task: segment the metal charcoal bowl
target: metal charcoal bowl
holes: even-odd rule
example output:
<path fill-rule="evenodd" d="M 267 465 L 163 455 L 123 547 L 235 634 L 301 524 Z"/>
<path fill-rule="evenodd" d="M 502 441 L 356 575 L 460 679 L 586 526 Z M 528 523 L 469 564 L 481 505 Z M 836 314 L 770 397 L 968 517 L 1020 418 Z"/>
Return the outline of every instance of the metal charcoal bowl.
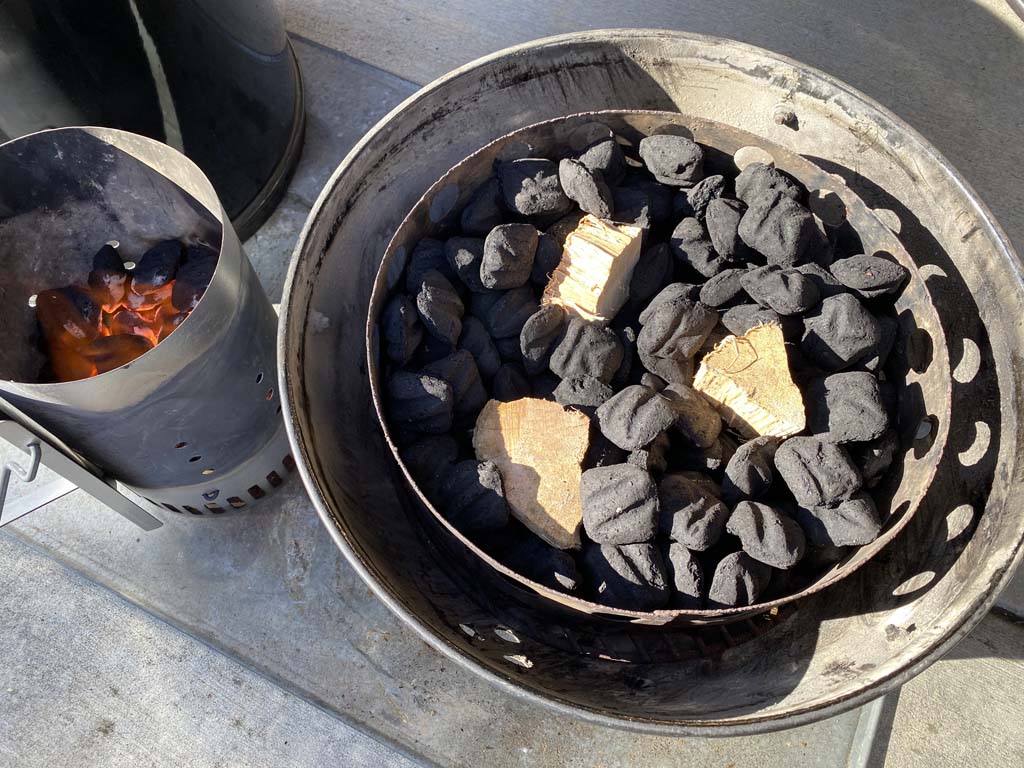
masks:
<path fill-rule="evenodd" d="M 513 694 L 606 725 L 677 734 L 730 735 L 778 729 L 837 714 L 900 685 L 948 650 L 984 616 L 1022 556 L 1024 513 L 1008 502 L 1019 483 L 1020 328 L 1012 311 L 1024 294 L 1015 255 L 991 216 L 949 164 L 913 130 L 857 92 L 794 61 L 735 42 L 664 31 L 616 30 L 549 38 L 476 61 L 421 90 L 389 115 L 354 148 L 325 188 L 301 236 L 286 287 L 279 338 L 280 375 L 286 421 L 299 470 L 327 529 L 351 563 L 382 600 L 437 649 Z M 701 139 L 704 127 L 777 147 L 780 166 L 810 173 L 844 202 L 851 225 L 892 241 L 890 252 L 917 265 L 901 309 L 903 381 L 900 425 L 907 454 L 902 476 L 892 480 L 897 507 L 887 527 L 904 526 L 882 550 L 836 584 L 754 617 L 703 628 L 666 613 L 662 627 L 605 610 L 592 614 L 554 602 L 480 558 L 424 508 L 395 461 L 374 409 L 364 333 L 377 272 L 389 243 L 425 192 L 459 162 L 511 131 L 564 116 L 603 110 L 663 110 Z M 441 187 L 425 207 L 435 218 L 416 226 L 439 225 L 465 192 Z M 781 102 L 797 119 L 781 125 L 772 118 Z"/>

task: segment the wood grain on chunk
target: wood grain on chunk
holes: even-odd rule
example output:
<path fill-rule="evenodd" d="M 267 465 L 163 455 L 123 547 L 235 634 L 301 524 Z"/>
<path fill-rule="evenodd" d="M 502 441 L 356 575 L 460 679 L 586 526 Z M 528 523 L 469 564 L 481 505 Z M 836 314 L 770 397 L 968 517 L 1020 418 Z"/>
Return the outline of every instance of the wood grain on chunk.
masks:
<path fill-rule="evenodd" d="M 726 423 L 748 439 L 764 435 L 786 437 L 805 430 L 806 418 L 802 395 L 791 375 L 781 327 L 774 324 L 756 326 L 742 336 L 728 336 L 703 358 L 693 386 L 715 404 Z"/>
<path fill-rule="evenodd" d="M 581 465 L 589 444 L 590 423 L 587 416 L 575 410 L 567 410 L 557 403 L 534 398 L 523 398 L 510 402 L 489 401 L 478 416 L 473 438 L 477 459 L 493 461 L 501 472 L 507 501 L 512 513 L 527 527 L 545 541 L 560 549 L 579 548 L 582 511 L 580 496 Z"/>
<path fill-rule="evenodd" d="M 629 297 L 629 291 L 633 270 L 639 258 L 643 231 L 639 227 L 610 224 L 588 214 L 580 220 L 579 224 L 565 239 L 561 260 L 545 288 L 542 304 L 559 304 L 584 320 L 606 324 L 613 318 Z"/>

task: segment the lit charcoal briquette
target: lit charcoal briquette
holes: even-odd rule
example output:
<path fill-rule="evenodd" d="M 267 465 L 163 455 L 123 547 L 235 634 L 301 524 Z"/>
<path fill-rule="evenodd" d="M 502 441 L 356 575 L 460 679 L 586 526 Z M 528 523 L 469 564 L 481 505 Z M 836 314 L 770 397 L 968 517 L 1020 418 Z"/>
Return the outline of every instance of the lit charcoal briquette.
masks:
<path fill-rule="evenodd" d="M 596 416 L 598 425 L 603 435 L 624 451 L 633 451 L 646 446 L 675 422 L 677 414 L 670 401 L 655 391 L 641 385 L 630 385 L 621 390 L 599 407 Z"/>
<path fill-rule="evenodd" d="M 877 378 L 872 373 L 859 371 L 837 373 L 815 381 L 810 386 L 807 407 L 808 428 L 811 434 L 834 443 L 865 442 L 878 438 L 888 429 L 889 421 L 882 399 Z"/>
<path fill-rule="evenodd" d="M 670 604 L 672 608 L 687 610 L 700 610 L 703 606 L 703 597 L 706 589 L 703 570 L 696 556 L 682 544 L 678 542 L 670 542 L 666 551 L 665 560 L 667 580 L 674 590 Z"/>
<path fill-rule="evenodd" d="M 485 241 L 481 238 L 459 237 L 453 237 L 445 242 L 444 251 L 446 259 L 451 269 L 455 271 L 460 281 L 471 291 L 475 293 L 482 293 L 489 289 L 481 282 L 481 267 L 483 259 Z"/>
<path fill-rule="evenodd" d="M 397 371 L 388 379 L 389 410 L 392 420 L 397 424 L 420 432 L 440 434 L 450 431 L 454 412 L 454 395 L 451 385 L 441 378 L 407 371 Z"/>
<path fill-rule="evenodd" d="M 476 189 L 463 209 L 460 220 L 461 229 L 467 236 L 484 237 L 495 227 L 503 223 L 504 215 L 500 184 L 496 177 L 491 177 Z"/>
<path fill-rule="evenodd" d="M 741 284 L 746 293 L 759 304 L 769 308 L 781 315 L 795 315 L 804 313 L 819 302 L 820 296 L 813 281 L 795 269 L 785 269 L 776 265 L 766 265 L 749 270 L 741 279 Z"/>
<path fill-rule="evenodd" d="M 821 506 L 813 507 L 796 507 L 793 511 L 793 515 L 804 531 L 808 542 L 817 547 L 863 546 L 870 543 L 876 539 L 881 529 L 881 523 L 876 506 L 870 495 L 860 493 L 832 507 Z"/>
<path fill-rule="evenodd" d="M 737 504 L 726 525 L 726 531 L 740 539 L 743 551 L 758 561 L 782 570 L 791 568 L 802 558 L 806 545 L 804 533 L 800 525 L 783 512 L 767 504 L 749 501 L 742 501 Z"/>
<path fill-rule="evenodd" d="M 687 473 L 672 472 L 663 477 L 658 485 L 659 507 L 659 529 L 662 535 L 695 551 L 705 551 L 716 544 L 724 531 L 729 515 L 729 509 L 715 492 L 715 486 L 710 482 L 705 482 Z"/>
<path fill-rule="evenodd" d="M 674 265 L 673 257 L 668 245 L 664 243 L 658 243 L 649 247 L 642 252 L 632 274 L 629 291 L 630 299 L 637 303 L 644 303 L 659 292 L 666 284 L 670 283 L 673 275 Z"/>
<path fill-rule="evenodd" d="M 457 274 L 448 261 L 445 252 L 445 243 L 431 238 L 424 238 L 417 243 L 408 258 L 408 264 L 406 268 L 406 291 L 414 297 L 418 292 L 426 274 L 432 270 L 438 271 L 447 279 L 454 284 L 457 279 Z"/>
<path fill-rule="evenodd" d="M 623 178 L 627 169 L 626 161 L 621 148 L 614 138 L 604 138 L 590 145 L 581 152 L 576 159 L 592 171 L 601 173 L 607 183 L 616 186 Z"/>
<path fill-rule="evenodd" d="M 761 163 L 751 163 L 742 170 L 735 180 L 736 197 L 749 204 L 752 200 L 765 192 L 778 191 L 784 194 L 795 202 L 803 202 L 804 194 L 800 186 L 793 180 L 779 170 Z"/>
<path fill-rule="evenodd" d="M 767 258 L 769 263 L 787 267 L 795 266 L 803 260 L 808 251 L 818 240 L 818 231 L 811 212 L 780 191 L 768 191 L 752 198 L 740 221 L 738 232 L 743 242 Z"/>
<path fill-rule="evenodd" d="M 669 240 L 671 249 L 675 257 L 688 268 L 708 279 L 728 267 L 730 262 L 716 251 L 702 222 L 695 218 L 684 218 L 673 230 Z"/>
<path fill-rule="evenodd" d="M 537 374 L 547 370 L 552 352 L 559 343 L 566 331 L 568 320 L 565 310 L 561 306 L 554 304 L 548 304 L 540 307 L 524 324 L 519 338 L 521 354 L 527 373 Z"/>
<path fill-rule="evenodd" d="M 780 316 L 775 311 L 756 304 L 743 304 L 728 309 L 722 315 L 721 322 L 730 333 L 739 336 L 746 334 L 749 330 L 759 325 L 772 323 L 781 324 Z"/>
<path fill-rule="evenodd" d="M 381 315 L 381 326 L 387 356 L 400 365 L 404 365 L 411 360 L 423 337 L 424 332 L 413 300 L 405 294 L 397 294 L 389 300 Z"/>
<path fill-rule="evenodd" d="M 591 408 L 596 408 L 612 397 L 613 391 L 610 386 L 591 376 L 577 376 L 562 379 L 553 392 L 555 401 L 565 406 L 579 406 Z"/>
<path fill-rule="evenodd" d="M 580 491 L 584 529 L 591 540 L 603 544 L 628 544 L 650 541 L 657 531 L 658 517 L 658 503 L 657 486 L 647 471 L 635 465 L 627 463 L 585 470 L 581 476 Z"/>
<path fill-rule="evenodd" d="M 521 365 L 513 363 L 504 363 L 498 369 L 492 382 L 492 395 L 494 399 L 504 402 L 511 402 L 532 395 L 532 387 Z"/>
<path fill-rule="evenodd" d="M 449 434 L 423 436 L 401 449 L 401 457 L 418 485 L 432 498 L 458 457 L 458 446 L 456 440 Z"/>
<path fill-rule="evenodd" d="M 441 485 L 440 494 L 443 501 L 437 510 L 462 533 L 484 533 L 503 529 L 508 522 L 509 512 L 504 493 L 501 475 L 496 463 L 489 461 L 466 460 L 453 465 Z"/>
<path fill-rule="evenodd" d="M 704 150 L 696 143 L 685 137 L 666 134 L 647 136 L 639 142 L 639 154 L 647 168 L 659 182 L 672 186 L 690 187 L 703 177 Z"/>
<path fill-rule="evenodd" d="M 638 349 L 655 357 L 670 358 L 688 358 L 693 356 L 700 348 L 718 322 L 718 316 L 716 312 L 700 303 L 686 299 L 675 299 L 659 303 L 648 316 L 638 336 Z"/>
<path fill-rule="evenodd" d="M 606 606 L 625 610 L 648 611 L 660 609 L 666 605 L 671 595 L 662 554 L 655 545 L 648 543 L 621 545 L 593 544 L 585 548 L 581 560 L 581 566 L 595 601 Z"/>
<path fill-rule="evenodd" d="M 493 378 L 501 364 L 501 359 L 493 341 L 481 321 L 472 315 L 465 315 L 462 320 L 462 330 L 458 343 L 459 348 L 470 352 L 473 356 L 480 374 L 486 381 Z"/>
<path fill-rule="evenodd" d="M 880 256 L 861 254 L 835 260 L 830 266 L 831 273 L 844 285 L 866 299 L 884 295 L 897 293 L 904 283 L 909 273 L 906 268 L 894 261 Z"/>
<path fill-rule="evenodd" d="M 482 320 L 494 339 L 518 338 L 526 322 L 539 308 L 538 302 L 532 290 L 526 285 L 503 292 L 487 309 L 485 316 Z"/>
<path fill-rule="evenodd" d="M 744 552 L 740 551 L 725 556 L 718 564 L 715 570 L 708 596 L 709 604 L 725 607 L 740 607 L 754 604 L 769 584 L 772 574 L 771 567 L 752 558 Z"/>
<path fill-rule="evenodd" d="M 705 178 L 689 189 L 684 191 L 685 196 L 691 212 L 686 214 L 703 221 L 709 204 L 713 201 L 722 197 L 726 188 L 724 176 L 720 175 L 713 175 Z"/>
<path fill-rule="evenodd" d="M 738 447 L 736 451 L 725 467 L 722 485 L 723 498 L 732 503 L 748 499 L 755 499 L 766 493 L 771 487 L 774 477 L 774 456 L 780 442 L 777 438 L 765 436 L 752 439 Z"/>
<path fill-rule="evenodd" d="M 701 288 L 699 296 L 701 303 L 711 308 L 725 308 L 739 304 L 747 299 L 741 280 L 748 270 L 733 268 L 735 269 L 726 269 L 708 280 Z"/>
<path fill-rule="evenodd" d="M 776 452 L 774 463 L 777 471 L 797 502 L 804 507 L 832 505 L 848 499 L 861 488 L 862 479 L 850 456 L 841 446 L 813 437 L 794 437 L 785 441 Z"/>
<path fill-rule="evenodd" d="M 461 320 L 464 310 L 463 304 L 452 284 L 438 270 L 430 270 L 424 276 L 416 295 L 416 308 L 427 332 L 437 339 L 454 347 L 461 333 Z"/>
<path fill-rule="evenodd" d="M 532 534 L 523 534 L 501 557 L 502 562 L 513 571 L 531 580 L 550 588 L 564 592 L 575 592 L 580 583 L 580 579 L 574 559 L 568 552 L 554 548 Z"/>
<path fill-rule="evenodd" d="M 611 190 L 599 171 L 593 171 L 581 161 L 567 158 L 560 161 L 558 167 L 559 182 L 566 196 L 579 205 L 580 209 L 597 217 L 607 219 L 613 216 L 614 206 Z"/>
<path fill-rule="evenodd" d="M 827 371 L 835 372 L 843 369 L 864 358 L 877 348 L 881 340 L 881 327 L 877 319 L 852 294 L 840 294 L 824 300 L 814 309 L 804 317 L 804 331 L 799 346 L 800 350 L 808 359 Z"/>
<path fill-rule="evenodd" d="M 505 290 L 525 285 L 529 280 L 538 244 L 539 233 L 531 224 L 500 224 L 488 234 L 483 244 L 482 258 L 479 268 L 479 279 L 485 288 L 495 290 Z"/>
<path fill-rule="evenodd" d="M 671 446 L 669 435 L 663 432 L 656 437 L 651 443 L 644 447 L 630 452 L 627 458 L 627 462 L 655 475 L 659 476 L 667 470 L 668 464 L 667 453 Z"/>
<path fill-rule="evenodd" d="M 508 209 L 525 216 L 552 216 L 568 212 L 573 204 L 564 193 L 559 182 L 557 165 L 550 160 L 538 158 L 525 158 L 499 164 L 497 171 L 504 202 Z"/>
<path fill-rule="evenodd" d="M 211 282 L 218 263 L 218 252 L 211 247 L 201 244 L 191 244 L 186 247 L 184 257 L 176 273 L 174 285 L 171 296 L 172 305 L 181 312 L 191 312 L 197 305 Z M 92 274 L 90 274 L 90 285 L 92 280 Z"/>
<path fill-rule="evenodd" d="M 621 343 L 614 331 L 595 325 L 574 317 L 568 323 L 564 335 L 552 352 L 549 363 L 551 371 L 563 378 L 578 376 L 592 376 L 604 382 L 609 382 L 622 362 L 624 351 Z"/>
<path fill-rule="evenodd" d="M 707 448 L 714 444 L 722 430 L 723 424 L 719 414 L 706 398 L 686 384 L 672 382 L 659 393 L 669 401 L 676 415 L 673 426 L 688 442 L 699 448 Z"/>
<path fill-rule="evenodd" d="M 757 255 L 739 236 L 739 225 L 748 207 L 740 201 L 723 198 L 712 200 L 707 207 L 704 222 L 711 243 L 716 253 L 729 262 L 739 263 L 749 261 Z"/>
<path fill-rule="evenodd" d="M 465 350 L 457 350 L 448 356 L 425 366 L 422 372 L 428 375 L 443 379 L 451 385 L 454 399 L 454 412 L 459 415 L 475 416 L 487 401 L 488 397 L 472 354 Z"/>

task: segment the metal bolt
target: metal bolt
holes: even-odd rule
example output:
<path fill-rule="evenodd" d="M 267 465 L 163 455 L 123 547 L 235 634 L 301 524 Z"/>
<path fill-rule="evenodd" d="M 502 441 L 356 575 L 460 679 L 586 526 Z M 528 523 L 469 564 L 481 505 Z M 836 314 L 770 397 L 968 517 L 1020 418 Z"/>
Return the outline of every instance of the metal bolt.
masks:
<path fill-rule="evenodd" d="M 775 106 L 773 110 L 773 119 L 776 124 L 794 128 L 797 124 L 797 116 L 794 110 L 788 104 L 780 103 Z"/>

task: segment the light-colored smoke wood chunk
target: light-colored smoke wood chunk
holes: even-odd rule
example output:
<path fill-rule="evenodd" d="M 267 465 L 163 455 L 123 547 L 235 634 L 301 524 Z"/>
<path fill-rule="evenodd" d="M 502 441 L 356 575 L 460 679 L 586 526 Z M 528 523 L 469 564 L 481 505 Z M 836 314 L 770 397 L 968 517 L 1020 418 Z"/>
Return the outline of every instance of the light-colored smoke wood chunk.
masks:
<path fill-rule="evenodd" d="M 524 398 L 510 402 L 488 401 L 478 417 L 472 439 L 477 459 L 494 461 L 501 472 L 506 499 L 513 514 L 527 527 L 548 543 L 560 549 L 579 548 L 582 511 L 580 499 L 581 465 L 589 445 L 590 420 L 577 410 L 566 410 L 559 403 L 533 398 Z"/>
<path fill-rule="evenodd" d="M 634 226 L 610 224 L 589 214 L 581 219 L 579 224 L 565 239 L 561 261 L 552 274 L 543 294 L 542 303 L 556 303 L 585 320 L 605 325 L 611 321 L 627 300 L 632 273 L 640 254 L 642 239 L 642 229 Z"/>
<path fill-rule="evenodd" d="M 803 398 L 791 375 L 781 327 L 775 324 L 764 324 L 751 329 L 743 336 L 728 336 L 703 358 L 693 386 L 715 404 L 724 421 L 747 438 L 762 436 L 788 437 L 805 429 L 806 419 Z"/>

